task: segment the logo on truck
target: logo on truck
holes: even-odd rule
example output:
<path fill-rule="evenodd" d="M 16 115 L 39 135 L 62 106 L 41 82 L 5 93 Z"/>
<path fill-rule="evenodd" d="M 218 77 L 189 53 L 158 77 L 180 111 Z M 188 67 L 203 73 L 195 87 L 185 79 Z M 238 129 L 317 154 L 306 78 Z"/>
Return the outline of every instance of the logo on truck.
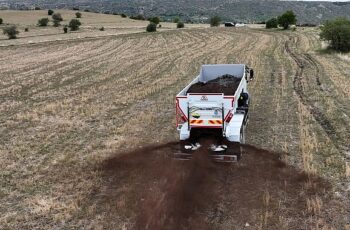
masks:
<path fill-rule="evenodd" d="M 207 96 L 203 95 L 205 96 L 202 96 L 200 100 L 203 101 L 208 101 L 208 100 Z"/>
<path fill-rule="evenodd" d="M 195 112 L 191 114 L 191 116 L 197 119 L 200 118 L 200 114 L 199 114 Z"/>

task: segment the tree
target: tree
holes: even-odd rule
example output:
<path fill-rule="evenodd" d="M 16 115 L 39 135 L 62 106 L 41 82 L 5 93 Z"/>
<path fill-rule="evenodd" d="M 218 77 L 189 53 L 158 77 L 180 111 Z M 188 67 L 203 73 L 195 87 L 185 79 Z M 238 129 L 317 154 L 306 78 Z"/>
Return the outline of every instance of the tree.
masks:
<path fill-rule="evenodd" d="M 49 19 L 47 18 L 42 18 L 38 20 L 38 26 L 42 27 L 46 27 L 48 25 Z"/>
<path fill-rule="evenodd" d="M 126 18 L 128 16 L 126 14 L 122 13 L 121 16 L 122 18 Z"/>
<path fill-rule="evenodd" d="M 150 22 L 146 28 L 146 31 L 149 32 L 156 32 L 157 28 L 156 30 L 157 26 L 155 23 L 151 22 Z"/>
<path fill-rule="evenodd" d="M 49 16 L 53 15 L 54 11 L 50 9 L 48 10 L 48 14 Z"/>
<path fill-rule="evenodd" d="M 336 50 L 341 51 L 350 51 L 350 20 L 349 20 L 345 18 L 335 18 L 337 19 L 326 21 L 321 27 L 321 29 L 320 38 L 329 42 L 330 43 L 330 47 Z"/>
<path fill-rule="evenodd" d="M 73 19 L 69 22 L 69 26 L 68 27 L 72 30 L 70 31 L 74 31 L 79 30 L 79 28 L 81 24 L 81 22 L 77 19 Z"/>
<path fill-rule="evenodd" d="M 53 20 L 53 26 L 55 27 L 59 27 L 61 25 L 59 20 Z"/>
<path fill-rule="evenodd" d="M 81 18 L 82 16 L 83 15 L 79 12 L 78 12 L 74 15 L 76 15 L 76 18 Z"/>
<path fill-rule="evenodd" d="M 277 20 L 279 25 L 285 29 L 285 30 L 288 29 L 291 24 L 295 24 L 297 20 L 296 21 L 296 16 L 293 11 L 286 11 L 285 13 L 279 16 L 278 16 Z"/>
<path fill-rule="evenodd" d="M 52 15 L 52 19 L 55 20 L 59 21 L 63 21 L 63 19 L 60 13 L 55 13 Z"/>
<path fill-rule="evenodd" d="M 3 33 L 8 36 L 9 39 L 15 39 L 17 38 L 17 34 L 19 34 L 19 31 L 18 31 L 16 26 L 12 25 L 14 26 L 10 26 L 3 28 Z"/>
<path fill-rule="evenodd" d="M 3 24 L 3 20 L 4 19 L 0 18 L 0 25 Z"/>
<path fill-rule="evenodd" d="M 266 22 L 266 28 L 268 29 L 272 28 L 276 28 L 278 27 L 278 23 L 277 18 L 272 18 Z"/>
<path fill-rule="evenodd" d="M 160 22 L 160 18 L 158 17 L 153 17 L 149 19 L 149 21 L 155 23 L 157 26 Z"/>
<path fill-rule="evenodd" d="M 178 22 L 177 24 L 177 28 L 184 28 L 184 26 L 185 26 L 183 22 Z"/>
<path fill-rule="evenodd" d="M 179 17 L 175 17 L 173 20 L 174 23 L 176 23 L 180 22 L 180 18 Z"/>
<path fill-rule="evenodd" d="M 210 23 L 211 27 L 216 27 L 220 25 L 221 19 L 219 16 L 215 16 L 210 18 Z"/>

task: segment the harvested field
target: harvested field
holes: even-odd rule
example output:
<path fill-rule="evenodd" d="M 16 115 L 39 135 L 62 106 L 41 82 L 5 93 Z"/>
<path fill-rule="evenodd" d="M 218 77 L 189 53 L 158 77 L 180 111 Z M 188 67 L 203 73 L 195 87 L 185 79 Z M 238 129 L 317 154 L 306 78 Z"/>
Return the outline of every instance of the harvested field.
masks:
<path fill-rule="evenodd" d="M 71 19 L 76 18 L 75 14 L 77 11 L 58 9 L 54 12 L 61 13 L 63 20 L 60 27 L 54 27 L 50 16 L 48 15 L 47 10 L 25 11 L 0 10 L 0 18 L 3 18 L 4 24 L 0 25 L 0 30 L 8 24 L 17 26 L 19 33 L 18 37 L 21 39 L 9 40 L 1 31 L 0 36 L 0 46 L 18 45 L 38 43 L 51 41 L 70 40 L 84 39 L 89 38 L 114 36 L 120 34 L 143 33 L 149 21 L 136 20 L 132 20 L 128 18 L 123 18 L 119 15 L 104 14 L 88 12 L 82 12 L 82 18 L 78 19 L 81 21 L 82 25 L 78 31 L 70 32 L 66 34 L 63 33 L 63 26 L 68 24 Z M 176 23 L 161 22 L 162 27 L 156 29 L 159 31 L 163 31 L 171 29 L 176 29 Z M 38 20 L 42 18 L 49 18 L 50 21 L 48 27 L 37 27 Z M 209 27 L 208 25 L 192 24 L 186 24 L 186 28 L 200 28 Z M 104 31 L 100 31 L 100 27 L 104 27 Z M 24 32 L 26 27 L 29 32 Z"/>
<path fill-rule="evenodd" d="M 248 223 L 251 229 L 303 229 L 349 229 L 350 155 L 350 93 L 349 60 L 336 54 L 322 52 L 316 28 L 300 30 L 295 32 L 242 28 L 194 28 L 181 30 L 168 30 L 150 34 L 142 33 L 91 37 L 58 41 L 50 37 L 34 37 L 32 44 L 28 44 L 23 36 L 8 47 L 7 39 L 0 42 L 0 98 L 0 229 L 62 228 L 151 229 L 183 227 L 218 229 L 241 229 Z M 168 156 L 178 139 L 175 127 L 174 96 L 197 75 L 201 64 L 245 63 L 255 69 L 255 79 L 248 84 L 252 98 L 247 136 L 246 153 L 237 165 L 216 165 L 207 159 L 205 151 L 189 162 L 172 161 Z"/>
<path fill-rule="evenodd" d="M 194 84 L 188 89 L 187 93 L 222 93 L 225 95 L 234 95 L 235 92 L 239 85 L 241 79 L 235 77 L 231 75 L 226 75 L 219 77 L 216 79 L 209 81 L 205 83 L 203 82 L 199 82 Z"/>

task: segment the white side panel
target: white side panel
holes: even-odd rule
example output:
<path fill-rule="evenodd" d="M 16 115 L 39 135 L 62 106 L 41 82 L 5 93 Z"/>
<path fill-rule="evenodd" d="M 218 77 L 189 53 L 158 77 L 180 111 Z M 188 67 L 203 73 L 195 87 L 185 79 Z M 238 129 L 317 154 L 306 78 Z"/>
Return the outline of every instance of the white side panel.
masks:
<path fill-rule="evenodd" d="M 244 114 L 234 114 L 231 121 L 230 122 L 227 126 L 226 128 L 226 132 L 225 132 L 227 140 L 231 141 L 232 142 L 240 142 L 240 134 L 244 119 Z"/>
<path fill-rule="evenodd" d="M 188 129 L 188 124 L 186 123 L 184 123 L 181 128 L 180 131 L 180 140 L 185 140 L 189 139 L 190 135 L 190 131 Z"/>
<path fill-rule="evenodd" d="M 241 64 L 217 64 L 215 65 L 203 65 L 200 72 L 199 81 L 204 82 L 206 82 L 217 78 L 223 75 L 228 74 L 233 75 L 239 78 L 243 77 L 245 73 L 245 65 Z"/>

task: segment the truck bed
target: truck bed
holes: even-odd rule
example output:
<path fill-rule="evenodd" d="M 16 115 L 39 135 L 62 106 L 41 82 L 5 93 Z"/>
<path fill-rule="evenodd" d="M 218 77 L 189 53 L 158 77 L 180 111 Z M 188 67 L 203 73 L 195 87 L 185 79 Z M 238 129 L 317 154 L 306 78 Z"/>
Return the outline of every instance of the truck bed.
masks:
<path fill-rule="evenodd" d="M 214 79 L 209 81 L 205 83 L 206 82 L 200 82 L 200 81 L 190 86 L 190 87 L 187 91 L 187 93 L 222 93 L 225 95 L 234 95 L 240 83 L 241 79 L 241 78 L 232 75 L 226 74 Z"/>

